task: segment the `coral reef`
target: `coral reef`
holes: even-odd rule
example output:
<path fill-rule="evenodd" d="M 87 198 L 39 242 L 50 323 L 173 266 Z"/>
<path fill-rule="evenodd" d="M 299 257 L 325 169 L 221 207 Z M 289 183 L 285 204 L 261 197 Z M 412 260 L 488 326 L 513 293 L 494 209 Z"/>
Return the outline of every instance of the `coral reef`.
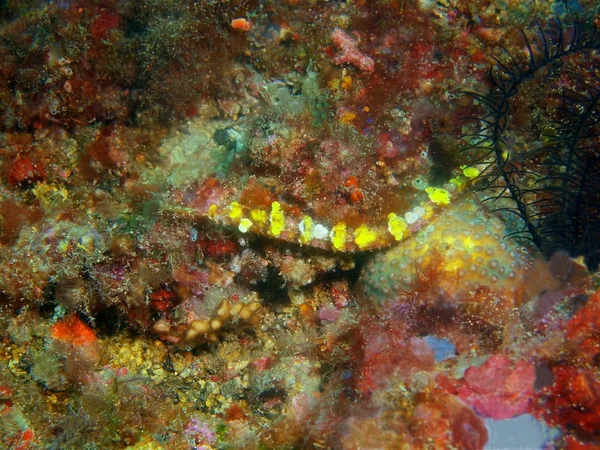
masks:
<path fill-rule="evenodd" d="M 545 448 L 581 448 L 600 445 L 598 361 L 600 357 L 598 251 L 598 69 L 594 64 L 598 41 L 597 5 L 593 2 L 406 1 L 147 1 L 102 0 L 49 2 L 10 0 L 0 3 L 0 439 L 1 448 L 231 449 L 484 448 L 499 441 L 497 431 L 525 421 Z M 507 239 L 516 234 L 533 242 Z"/>

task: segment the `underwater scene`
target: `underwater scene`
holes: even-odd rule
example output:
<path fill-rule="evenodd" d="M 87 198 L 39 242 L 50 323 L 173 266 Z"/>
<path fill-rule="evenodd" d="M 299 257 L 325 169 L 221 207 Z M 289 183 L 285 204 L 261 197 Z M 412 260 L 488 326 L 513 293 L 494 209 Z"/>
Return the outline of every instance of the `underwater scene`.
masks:
<path fill-rule="evenodd" d="M 0 0 L 0 449 L 259 450 L 600 449 L 600 5 L 597 0 Z"/>

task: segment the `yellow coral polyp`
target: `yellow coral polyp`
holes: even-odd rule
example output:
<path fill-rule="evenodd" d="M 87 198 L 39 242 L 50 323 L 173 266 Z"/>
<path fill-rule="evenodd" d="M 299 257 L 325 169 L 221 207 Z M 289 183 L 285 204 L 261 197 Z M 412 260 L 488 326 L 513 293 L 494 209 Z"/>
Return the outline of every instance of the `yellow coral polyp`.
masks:
<path fill-rule="evenodd" d="M 366 225 L 362 224 L 356 229 L 354 233 L 354 241 L 359 248 L 359 249 L 363 249 L 368 247 L 372 244 L 377 241 L 377 233 L 370 229 Z"/>
<path fill-rule="evenodd" d="M 355 113 L 351 112 L 347 112 L 341 117 L 340 122 L 343 124 L 348 124 L 352 122 L 357 116 Z"/>
<path fill-rule="evenodd" d="M 388 216 L 388 231 L 394 236 L 395 240 L 400 241 L 404 236 L 408 228 L 407 222 L 403 218 L 399 217 L 394 213 L 389 213 Z"/>
<path fill-rule="evenodd" d="M 266 211 L 258 209 L 255 209 L 250 212 L 251 219 L 256 223 L 259 225 L 264 226 L 267 222 L 268 216 Z"/>
<path fill-rule="evenodd" d="M 341 88 L 345 90 L 349 90 L 352 86 L 352 79 L 351 77 L 346 75 L 346 76 L 343 77 L 341 83 Z"/>
<path fill-rule="evenodd" d="M 461 167 L 463 174 L 466 178 L 471 179 L 478 177 L 480 173 L 479 169 L 475 168 L 477 167 L 472 167 L 462 166 Z"/>
<path fill-rule="evenodd" d="M 425 189 L 425 190 L 429 196 L 429 198 L 433 203 L 441 205 L 449 205 L 451 196 L 449 192 L 443 188 L 429 187 Z"/>
<path fill-rule="evenodd" d="M 300 239 L 301 243 L 305 244 L 311 241 L 313 237 L 314 227 L 314 222 L 310 216 L 304 216 L 302 220 L 299 225 L 300 233 Z"/>
<path fill-rule="evenodd" d="M 230 211 L 228 215 L 230 219 L 236 220 L 240 220 L 243 216 L 243 207 L 237 202 L 232 202 L 229 206 Z"/>
<path fill-rule="evenodd" d="M 271 206 L 270 221 L 270 233 L 275 237 L 279 236 L 284 229 L 285 225 L 285 217 L 279 202 L 273 202 Z"/>
<path fill-rule="evenodd" d="M 214 203 L 210 205 L 208 211 L 208 218 L 212 220 L 214 220 L 217 218 L 218 212 L 218 206 Z"/>
<path fill-rule="evenodd" d="M 340 222 L 333 226 L 330 235 L 331 241 L 333 248 L 339 251 L 343 251 L 345 249 L 346 233 L 347 228 L 345 222 Z"/>

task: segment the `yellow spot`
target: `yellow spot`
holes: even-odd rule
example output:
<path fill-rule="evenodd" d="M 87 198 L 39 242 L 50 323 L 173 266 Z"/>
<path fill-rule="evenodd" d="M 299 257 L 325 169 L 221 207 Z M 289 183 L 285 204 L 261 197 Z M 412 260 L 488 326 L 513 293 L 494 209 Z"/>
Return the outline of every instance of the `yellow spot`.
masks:
<path fill-rule="evenodd" d="M 285 217 L 279 202 L 273 202 L 271 206 L 270 221 L 271 225 L 270 227 L 270 231 L 273 236 L 279 236 L 284 229 L 285 223 Z"/>
<path fill-rule="evenodd" d="M 462 239 L 462 244 L 463 248 L 469 252 L 472 252 L 477 244 L 470 236 L 466 237 Z"/>
<path fill-rule="evenodd" d="M 242 218 L 243 216 L 243 209 L 241 205 L 237 202 L 232 202 L 229 207 L 230 208 L 229 217 L 230 218 L 234 220 L 238 220 Z"/>
<path fill-rule="evenodd" d="M 36 198 L 42 202 L 46 206 L 50 206 L 54 202 L 63 201 L 67 199 L 69 194 L 65 188 L 58 188 L 54 185 L 43 183 L 39 183 L 32 191 Z"/>
<path fill-rule="evenodd" d="M 344 250 L 345 246 L 346 236 L 346 224 L 343 222 L 338 222 L 332 229 L 330 234 L 331 242 L 333 246 L 336 250 Z"/>
<path fill-rule="evenodd" d="M 58 246 L 58 250 L 62 253 L 63 253 L 67 252 L 70 247 L 70 243 L 69 241 L 65 239 L 65 240 L 59 242 Z"/>
<path fill-rule="evenodd" d="M 370 112 L 370 107 L 368 106 L 364 106 L 362 110 L 364 112 Z"/>
<path fill-rule="evenodd" d="M 208 211 L 208 215 L 209 219 L 214 220 L 216 219 L 218 213 L 218 209 L 217 205 L 213 203 L 213 204 L 210 205 Z"/>
<path fill-rule="evenodd" d="M 456 273 L 461 269 L 463 269 L 465 265 L 463 261 L 459 258 L 454 257 L 445 261 L 444 260 L 443 267 L 444 271 L 448 273 Z"/>
<path fill-rule="evenodd" d="M 434 208 L 431 205 L 424 202 L 420 205 L 425 209 L 425 214 L 423 215 L 423 219 L 426 220 L 428 220 L 432 218 L 435 212 Z"/>
<path fill-rule="evenodd" d="M 406 221 L 402 218 L 397 216 L 395 213 L 390 213 L 388 216 L 388 229 L 390 233 L 394 236 L 395 240 L 399 241 L 402 239 L 408 228 Z"/>
<path fill-rule="evenodd" d="M 357 117 L 355 113 L 349 112 L 347 112 L 341 117 L 340 122 L 343 124 L 348 124 L 354 120 Z"/>
<path fill-rule="evenodd" d="M 475 167 L 473 167 L 461 166 L 464 176 L 470 179 L 476 178 L 480 173 L 479 169 Z"/>
<path fill-rule="evenodd" d="M 450 193 L 446 190 L 442 188 L 429 187 L 424 190 L 428 193 L 431 202 L 442 205 L 448 205 L 450 202 Z"/>
<path fill-rule="evenodd" d="M 377 238 L 377 234 L 373 231 L 369 229 L 366 225 L 361 225 L 354 231 L 354 241 L 359 248 L 363 249 L 375 242 Z"/>
<path fill-rule="evenodd" d="M 92 249 L 89 248 L 81 244 L 82 243 L 77 243 L 76 247 L 82 250 L 86 253 L 91 253 Z"/>
<path fill-rule="evenodd" d="M 352 78 L 349 76 L 345 76 L 342 78 L 341 85 L 342 89 L 347 90 L 349 90 L 352 86 Z"/>
<path fill-rule="evenodd" d="M 266 224 L 268 218 L 267 213 L 266 211 L 258 209 L 255 209 L 250 212 L 250 215 L 253 221 L 258 224 L 262 226 Z"/>
<path fill-rule="evenodd" d="M 240 232 L 245 233 L 250 229 L 253 224 L 254 223 L 250 220 L 246 218 L 242 218 L 240 221 L 238 228 Z"/>
<path fill-rule="evenodd" d="M 301 222 L 299 227 L 301 232 L 300 239 L 302 243 L 307 243 L 311 241 L 313 237 L 314 225 L 312 218 L 308 216 L 304 216 Z"/>
<path fill-rule="evenodd" d="M 442 240 L 443 243 L 450 247 L 453 247 L 457 239 L 456 238 L 454 234 L 449 234 L 445 236 L 444 236 Z"/>

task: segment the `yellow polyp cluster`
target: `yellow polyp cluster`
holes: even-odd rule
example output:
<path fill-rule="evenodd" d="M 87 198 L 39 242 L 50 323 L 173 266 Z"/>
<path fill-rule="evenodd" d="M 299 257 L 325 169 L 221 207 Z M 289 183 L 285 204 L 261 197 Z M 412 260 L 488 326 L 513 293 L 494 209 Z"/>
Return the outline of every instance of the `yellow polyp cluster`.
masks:
<path fill-rule="evenodd" d="M 252 221 L 260 226 L 265 226 L 267 222 L 268 218 L 267 212 L 263 210 L 257 209 L 255 209 L 250 212 L 250 214 Z"/>
<path fill-rule="evenodd" d="M 354 242 L 361 250 L 367 248 L 377 240 L 377 234 L 365 225 L 360 225 L 354 232 Z"/>
<path fill-rule="evenodd" d="M 345 249 L 346 237 L 347 227 L 344 222 L 338 222 L 332 229 L 330 235 L 332 245 L 335 250 L 342 251 Z"/>
<path fill-rule="evenodd" d="M 298 222 L 291 219 L 286 219 L 282 206 L 278 201 L 272 203 L 270 212 L 258 208 L 252 210 L 237 201 L 233 201 L 221 212 L 216 204 L 211 204 L 206 215 L 212 220 L 223 220 L 237 226 L 238 230 L 243 233 L 252 232 L 281 238 L 284 231 L 283 239 L 296 241 L 304 245 L 310 245 L 321 248 L 327 248 L 327 242 L 335 251 L 352 251 L 378 248 L 406 238 L 409 233 L 409 220 L 392 213 L 388 214 L 387 233 L 385 227 L 361 224 L 354 228 L 350 228 L 343 222 L 339 222 L 329 230 L 322 224 L 318 224 L 311 216 L 305 215 Z M 444 196 L 449 198 L 450 194 L 445 189 L 435 188 L 436 192 L 431 191 L 430 196 L 443 203 L 437 204 L 433 201 L 429 202 L 423 202 L 419 208 L 423 209 L 425 213 L 418 216 L 427 221 L 437 214 L 439 204 L 443 205 Z M 347 241 L 349 234 L 353 239 Z"/>
<path fill-rule="evenodd" d="M 185 336 L 185 343 L 190 344 L 196 344 L 203 341 L 210 341 L 214 342 L 218 340 L 218 332 L 225 326 L 230 323 L 240 319 L 250 324 L 256 324 L 260 319 L 259 313 L 262 307 L 258 301 L 251 301 L 247 303 L 240 302 L 232 303 L 228 300 L 224 300 L 219 307 L 215 314 L 211 317 L 204 320 L 195 320 L 191 322 Z"/>
<path fill-rule="evenodd" d="M 49 206 L 53 203 L 63 201 L 67 199 L 70 193 L 63 187 L 58 188 L 51 184 L 42 183 L 38 183 L 32 190 L 33 193 L 38 200 L 45 206 Z"/>
<path fill-rule="evenodd" d="M 429 187 L 425 189 L 425 190 L 429 196 L 429 198 L 433 203 L 441 205 L 450 205 L 450 199 L 451 195 L 446 189 L 433 187 Z"/>
<path fill-rule="evenodd" d="M 228 215 L 230 219 L 237 220 L 238 220 L 242 219 L 243 215 L 243 207 L 237 202 L 232 202 L 229 207 L 230 211 Z"/>
<path fill-rule="evenodd" d="M 211 220 L 216 220 L 218 213 L 218 206 L 214 203 L 210 205 L 208 209 L 208 218 Z"/>
<path fill-rule="evenodd" d="M 314 227 L 314 223 L 311 217 L 305 215 L 300 223 L 299 228 L 301 232 L 300 237 L 300 242 L 304 244 L 309 243 L 313 238 Z"/>
<path fill-rule="evenodd" d="M 380 248 L 405 239 L 411 234 L 436 217 L 445 206 L 450 205 L 453 194 L 443 187 L 427 187 L 424 191 L 429 195 L 411 210 L 400 213 L 388 213 L 387 223 L 360 223 L 355 227 L 349 227 L 343 222 L 339 222 L 329 229 L 329 223 L 319 223 L 312 217 L 305 214 L 298 221 L 294 216 L 286 217 L 283 204 L 276 201 L 272 202 L 270 210 L 257 208 L 253 209 L 237 201 L 232 201 L 225 207 L 220 207 L 216 204 L 211 204 L 206 215 L 209 219 L 235 225 L 241 233 L 251 232 L 284 240 L 323 249 L 348 252 Z M 453 193 L 458 193 L 466 186 L 470 179 L 460 173 L 448 183 L 456 187 Z M 469 176 L 474 176 L 475 172 L 469 171 L 464 165 L 461 169 Z"/>
<path fill-rule="evenodd" d="M 345 90 L 349 90 L 352 86 L 352 78 L 349 76 L 347 75 L 343 77 L 340 84 L 341 88 Z"/>
<path fill-rule="evenodd" d="M 464 176 L 469 179 L 473 179 L 479 176 L 480 172 L 480 170 L 475 167 L 461 166 L 462 171 Z"/>
<path fill-rule="evenodd" d="M 285 225 L 285 217 L 279 202 L 273 202 L 271 206 L 270 221 L 270 233 L 276 237 L 280 235 L 284 229 Z"/>
<path fill-rule="evenodd" d="M 408 227 L 406 221 L 398 216 L 394 213 L 390 213 L 388 216 L 388 230 L 392 235 L 396 241 L 401 241 L 407 231 Z"/>

